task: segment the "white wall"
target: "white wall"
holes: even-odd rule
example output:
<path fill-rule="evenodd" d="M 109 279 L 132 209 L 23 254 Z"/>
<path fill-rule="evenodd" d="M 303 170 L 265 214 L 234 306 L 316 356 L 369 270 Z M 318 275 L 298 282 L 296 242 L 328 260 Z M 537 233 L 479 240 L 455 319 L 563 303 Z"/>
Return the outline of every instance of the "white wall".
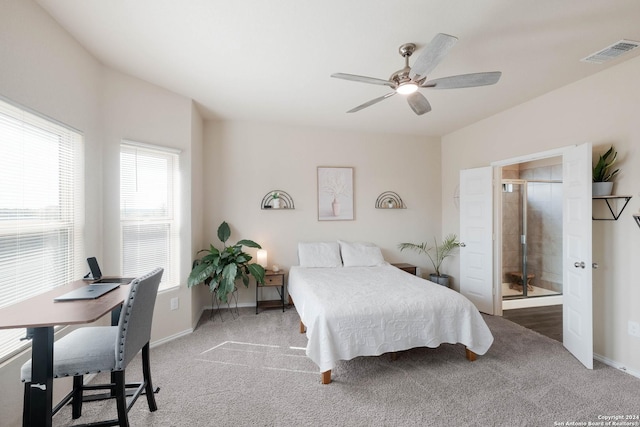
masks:
<path fill-rule="evenodd" d="M 158 294 L 152 332 L 152 341 L 183 333 L 192 328 L 191 309 L 191 293 L 186 287 L 186 278 L 191 268 L 191 193 L 192 131 L 199 132 L 197 123 L 202 121 L 191 100 L 130 76 L 105 68 L 103 91 L 103 118 L 104 138 L 102 162 L 105 172 L 103 183 L 104 205 L 103 271 L 107 274 L 116 274 L 121 271 L 121 250 L 119 186 L 119 152 L 122 139 L 180 149 L 181 215 L 183 222 L 180 238 L 181 246 L 180 257 L 180 287 L 162 291 Z M 179 309 L 174 311 L 169 310 L 171 298 L 179 298 Z"/>
<path fill-rule="evenodd" d="M 180 166 L 183 197 L 181 211 L 185 226 L 181 233 L 183 246 L 181 253 L 181 277 L 185 280 L 191 265 L 192 236 L 201 236 L 201 221 L 191 226 L 191 211 L 201 211 L 201 186 L 193 196 L 191 190 L 192 179 L 201 181 L 202 120 L 191 100 L 133 78 L 105 68 L 54 21 L 51 17 L 31 0 L 2 0 L 0 4 L 0 95 L 79 130 L 84 134 L 86 168 L 85 175 L 85 253 L 100 258 L 105 273 L 119 271 L 119 248 L 117 240 L 119 225 L 119 181 L 118 148 L 121 137 L 183 149 Z M 161 340 L 192 329 L 192 312 L 191 293 L 183 282 L 180 288 L 158 294 L 151 341 Z M 0 365 L 0 426 L 21 425 L 22 395 L 19 368 L 31 355 L 27 352 Z M 57 380 L 54 389 L 55 398 L 65 394 L 65 380 Z M 180 308 L 176 311 L 169 311 L 169 300 L 172 296 L 180 298 Z M 193 159 L 198 166 L 191 168 Z"/>
<path fill-rule="evenodd" d="M 18 0 L 3 0 L 0 5 L 0 95 L 33 110 L 80 130 L 84 134 L 85 152 L 99 152 L 101 141 L 101 128 L 99 111 L 101 84 L 101 65 L 53 21 L 51 17 L 30 1 Z M 27 352 L 0 365 L 0 426 L 12 426 L 21 425 L 22 413 L 22 385 L 19 372 L 20 367 L 31 355 Z M 102 196 L 101 187 L 102 165 L 98 163 L 86 168 L 85 197 L 85 250 L 100 257 L 102 248 L 100 244 Z M 56 397 L 66 392 L 61 381 L 54 391 Z"/>
<path fill-rule="evenodd" d="M 189 264 L 189 272 L 194 254 L 205 245 L 203 233 L 203 220 L 204 216 L 203 207 L 203 189 L 204 185 L 203 170 L 204 163 L 203 158 L 204 123 L 195 105 L 196 104 L 192 104 L 192 123 L 191 136 L 192 140 L 191 147 L 191 181 L 190 202 L 188 206 L 188 211 L 184 213 L 184 218 L 190 218 L 191 244 L 190 248 L 183 247 L 181 255 L 186 257 Z M 191 291 L 191 324 L 194 328 L 200 317 L 203 306 L 202 302 L 195 293 Z M 188 277 L 188 272 L 181 276 Z"/>
<path fill-rule="evenodd" d="M 442 138 L 443 233 L 459 231 L 458 211 L 450 201 L 459 180 L 459 170 L 469 168 L 487 166 L 492 162 L 589 141 L 594 144 L 594 157 L 614 144 L 619 153 L 618 165 L 622 170 L 614 187 L 614 193 L 634 195 L 619 221 L 593 221 L 593 260 L 601 266 L 593 276 L 594 352 L 640 375 L 640 339 L 627 335 L 627 320 L 640 321 L 640 271 L 636 263 L 640 256 L 640 230 L 631 217 L 640 208 L 640 123 L 636 118 L 640 97 L 640 58 L 635 58 L 591 77 L 567 86 L 446 136 Z M 451 267 L 457 274 L 459 263 Z"/>
<path fill-rule="evenodd" d="M 370 241 L 379 244 L 387 261 L 412 262 L 428 270 L 427 258 L 406 252 L 398 253 L 397 244 L 406 241 L 418 242 L 440 234 L 440 140 L 420 137 L 335 131 L 322 129 L 239 122 L 207 122 L 205 127 L 204 178 L 205 245 L 212 244 L 221 247 L 216 235 L 217 228 L 224 219 L 230 224 L 232 231 L 230 242 L 251 238 L 268 250 L 269 265 L 276 263 L 285 269 L 297 264 L 297 241 L 330 241 L 340 239 L 356 241 Z M 317 185 L 316 172 L 318 166 L 347 166 L 354 167 L 355 221 L 317 221 Z M 296 210 L 260 210 L 260 202 L 267 193 L 275 189 L 287 191 L 294 200 Z M 387 190 L 394 191 L 401 196 L 408 208 L 404 210 L 374 209 L 375 201 L 379 194 Z M 255 290 L 253 282 L 249 289 L 240 289 L 241 303 L 254 305 Z"/>

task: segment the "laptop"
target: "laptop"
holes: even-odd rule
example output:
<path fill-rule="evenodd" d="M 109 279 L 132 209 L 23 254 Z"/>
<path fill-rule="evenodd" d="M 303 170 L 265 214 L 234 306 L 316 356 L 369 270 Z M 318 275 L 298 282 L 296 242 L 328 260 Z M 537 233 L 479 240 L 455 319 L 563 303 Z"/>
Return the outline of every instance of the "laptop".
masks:
<path fill-rule="evenodd" d="M 98 298 L 105 294 L 114 290 L 120 286 L 120 283 L 108 283 L 106 284 L 91 284 L 74 290 L 54 298 L 54 301 L 58 302 L 63 301 L 90 300 Z"/>
<path fill-rule="evenodd" d="M 111 278 L 102 278 L 102 273 L 96 258 L 94 257 L 90 257 L 86 259 L 90 269 L 90 273 L 84 278 L 88 280 L 92 280 L 92 284 L 107 283 L 121 283 L 128 284 L 134 280 L 134 278 L 113 277 Z M 91 278 L 88 277 L 90 274 Z"/>
<path fill-rule="evenodd" d="M 98 298 L 107 293 L 112 291 L 120 286 L 120 284 L 127 284 L 133 281 L 135 278 L 112 277 L 114 278 L 102 278 L 102 274 L 98 263 L 96 257 L 89 257 L 87 260 L 91 272 L 84 277 L 85 280 L 91 280 L 92 283 L 54 298 L 55 302 L 64 301 L 89 300 Z"/>

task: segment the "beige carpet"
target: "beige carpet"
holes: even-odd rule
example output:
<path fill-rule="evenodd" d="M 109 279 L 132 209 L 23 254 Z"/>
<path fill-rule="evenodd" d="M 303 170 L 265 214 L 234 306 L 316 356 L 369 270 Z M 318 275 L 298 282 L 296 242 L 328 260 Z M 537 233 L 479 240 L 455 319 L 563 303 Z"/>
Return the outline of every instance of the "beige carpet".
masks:
<path fill-rule="evenodd" d="M 387 355 L 340 362 L 334 371 L 333 383 L 322 386 L 317 368 L 304 354 L 306 337 L 298 332 L 299 319 L 294 309 L 265 311 L 256 316 L 253 308 L 244 308 L 235 320 L 226 312 L 222 323 L 217 316 L 211 321 L 207 313 L 194 333 L 152 349 L 151 356 L 154 385 L 162 388 L 157 395 L 158 411 L 150 413 L 142 396 L 129 414 L 132 426 L 547 426 L 555 426 L 554 422 L 597 422 L 602 415 L 631 415 L 640 413 L 640 380 L 596 361 L 594 370 L 586 370 L 557 342 L 499 317 L 484 316 L 495 337 L 495 342 L 489 352 L 474 362 L 466 361 L 462 345 L 443 345 L 436 349 L 418 348 L 401 353 L 395 362 Z M 79 421 L 94 421 L 116 414 L 113 405 L 102 402 L 85 404 L 84 416 Z M 54 420 L 55 426 L 70 425 L 70 410 L 66 407 Z M 138 359 L 130 365 L 128 380 L 139 378 Z"/>

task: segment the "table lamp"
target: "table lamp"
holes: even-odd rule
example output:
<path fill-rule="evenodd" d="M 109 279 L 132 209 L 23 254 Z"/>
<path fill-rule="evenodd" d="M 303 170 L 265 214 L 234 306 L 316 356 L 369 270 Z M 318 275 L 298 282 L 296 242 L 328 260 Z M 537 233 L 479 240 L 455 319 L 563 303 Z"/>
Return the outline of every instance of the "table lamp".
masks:
<path fill-rule="evenodd" d="M 267 259 L 267 251 L 263 249 L 259 249 L 257 252 L 257 263 L 266 269 L 268 264 Z"/>

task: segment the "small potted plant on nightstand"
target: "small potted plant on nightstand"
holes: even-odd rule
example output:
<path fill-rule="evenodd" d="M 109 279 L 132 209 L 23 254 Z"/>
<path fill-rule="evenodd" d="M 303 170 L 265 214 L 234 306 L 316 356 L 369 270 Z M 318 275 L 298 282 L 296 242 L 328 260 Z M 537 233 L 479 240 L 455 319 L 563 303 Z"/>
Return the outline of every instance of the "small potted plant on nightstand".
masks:
<path fill-rule="evenodd" d="M 617 154 L 612 145 L 604 154 L 599 156 L 598 162 L 593 166 L 593 173 L 592 196 L 608 196 L 612 194 L 613 183 L 611 179 L 620 172 L 619 168 L 611 172 L 610 168 L 616 162 Z"/>
<path fill-rule="evenodd" d="M 449 276 L 440 272 L 441 265 L 445 258 L 453 254 L 454 250 L 460 245 L 455 234 L 448 234 L 439 246 L 434 237 L 435 246 L 431 247 L 425 242 L 420 244 L 408 243 L 402 243 L 398 245 L 400 250 L 409 249 L 416 251 L 420 254 L 426 254 L 434 267 L 435 273 L 430 274 L 430 279 L 431 281 L 447 287 L 449 286 Z M 431 254 L 435 251 L 433 255 Z"/>

